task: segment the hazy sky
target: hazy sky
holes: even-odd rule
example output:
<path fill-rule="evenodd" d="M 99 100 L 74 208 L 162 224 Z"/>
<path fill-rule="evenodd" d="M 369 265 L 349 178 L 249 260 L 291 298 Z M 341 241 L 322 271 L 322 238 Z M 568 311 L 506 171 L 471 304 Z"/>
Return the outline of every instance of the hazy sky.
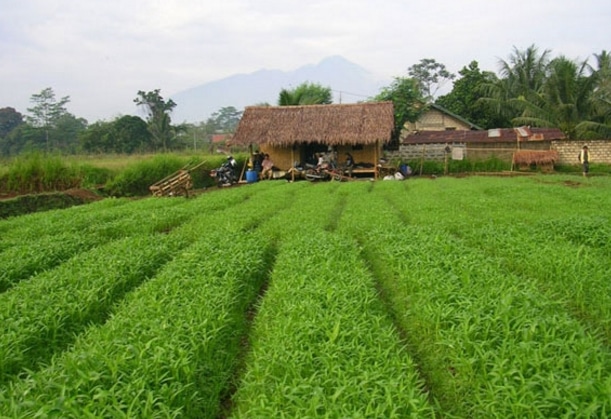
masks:
<path fill-rule="evenodd" d="M 611 49 L 611 2 L 604 0 L 438 0 L 163 0 L 0 0 L 0 107 L 13 107 L 24 115 L 31 106 L 30 97 L 48 87 L 53 88 L 57 98 L 71 96 L 68 111 L 91 122 L 127 114 L 137 114 L 133 101 L 138 91 L 160 89 L 165 99 L 182 90 L 239 73 L 250 73 L 264 68 L 290 71 L 307 64 L 316 64 L 327 56 L 340 55 L 384 79 L 407 75 L 407 68 L 425 58 L 433 58 L 455 73 L 475 59 L 482 70 L 497 71 L 499 59 L 507 60 L 515 47 L 522 51 L 534 43 L 542 51 L 549 48 L 553 56 L 564 55 L 572 59 L 591 59 L 592 54 Z"/>

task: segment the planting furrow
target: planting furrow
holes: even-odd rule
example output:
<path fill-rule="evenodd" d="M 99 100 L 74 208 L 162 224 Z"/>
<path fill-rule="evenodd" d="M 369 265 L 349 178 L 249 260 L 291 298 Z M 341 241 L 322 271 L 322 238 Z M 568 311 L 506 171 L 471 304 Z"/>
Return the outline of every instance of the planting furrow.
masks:
<path fill-rule="evenodd" d="M 307 236 L 301 236 L 283 243 L 274 267 L 270 286 L 259 310 L 252 335 L 252 351 L 247 359 L 244 375 L 233 402 L 232 417 L 432 417 L 432 410 L 428 405 L 412 361 L 404 350 L 390 319 L 386 316 L 372 285 L 372 281 L 349 240 L 316 231 Z"/>
<path fill-rule="evenodd" d="M 563 183 L 556 184 L 544 178 L 535 182 L 537 196 L 533 197 L 533 188 L 526 188 L 522 183 L 533 183 L 533 179 L 524 179 L 518 184 L 499 184 L 490 179 L 482 179 L 465 186 L 473 192 L 465 195 L 464 187 L 458 188 L 462 193 L 457 193 L 443 184 L 440 193 L 419 195 L 417 200 L 400 199 L 400 195 L 392 191 L 392 185 L 384 184 L 379 186 L 385 197 L 392 207 L 414 223 L 442 228 L 474 247 L 489 255 L 507 271 L 517 274 L 524 280 L 537 283 L 539 289 L 551 298 L 562 300 L 570 311 L 594 334 L 601 335 L 609 347 L 611 340 L 611 283 L 608 279 L 611 268 L 611 222 L 606 211 L 594 215 L 592 212 L 600 211 L 608 201 L 606 189 L 565 187 Z M 567 203 L 585 200 L 589 203 L 567 216 L 565 210 Z M 533 205 L 551 206 L 550 210 L 533 212 L 525 217 L 521 211 Z M 449 208 L 456 209 L 451 216 L 439 212 Z M 458 200 L 457 205 L 447 206 L 445 199 Z M 491 192 L 485 193 L 475 188 L 489 188 Z M 445 182 L 456 185 L 456 179 Z M 563 215 L 553 215 L 559 210 Z M 472 210 L 475 204 L 477 211 Z"/>
<path fill-rule="evenodd" d="M 377 296 L 373 279 L 361 261 L 358 246 L 350 238 L 326 231 L 342 210 L 345 198 L 333 188 L 317 186 L 317 191 L 304 189 L 295 205 L 300 214 L 280 217 L 262 227 L 266 229 L 281 228 L 279 250 L 268 290 L 261 304 L 251 335 L 251 351 L 247 358 L 242 380 L 233 399 L 232 411 L 227 414 L 234 417 L 433 417 L 415 368 L 381 302 Z M 310 199 L 310 193 L 318 194 L 318 201 Z M 329 197 L 320 201 L 328 193 Z"/>
<path fill-rule="evenodd" d="M 486 225 L 461 234 L 462 239 L 471 246 L 480 248 L 482 252 L 494 258 L 506 270 L 520 276 L 522 280 L 534 283 L 550 297 L 560 301 L 594 334 L 601 334 L 608 347 L 611 342 L 611 283 L 608 278 L 611 267 L 611 261 L 604 250 L 595 246 L 582 244 L 577 245 L 539 226 L 515 225 L 506 226 L 501 232 L 496 226 Z"/>
<path fill-rule="evenodd" d="M 119 240 L 83 253 L 54 269 L 42 273 L 0 295 L 0 382 L 4 382 L 27 369 L 32 369 L 72 343 L 75 337 L 91 324 L 104 323 L 114 303 L 126 293 L 148 279 L 162 266 L 174 257 L 179 250 L 189 243 L 185 238 L 178 236 L 157 235 L 153 236 L 140 236 Z"/>
<path fill-rule="evenodd" d="M 32 222 L 29 230 L 26 226 L 9 231 L 13 245 L 0 253 L 0 293 L 34 274 L 53 268 L 74 256 L 95 247 L 116 239 L 138 235 L 148 235 L 159 232 L 166 233 L 195 217 L 210 217 L 217 211 L 227 211 L 243 202 L 244 198 L 238 195 L 223 196 L 222 194 L 212 194 L 208 196 L 190 200 L 176 199 L 150 199 L 137 201 L 104 211 L 100 211 L 98 217 L 96 212 L 86 211 L 70 211 L 58 212 L 53 215 L 54 224 L 46 226 L 48 231 Z M 58 226 L 65 226 L 65 231 L 59 230 Z"/>
<path fill-rule="evenodd" d="M 223 229 L 209 233 L 204 223 L 194 227 L 197 235 L 206 235 L 163 268 L 156 276 L 126 298 L 103 326 L 91 329 L 76 341 L 72 350 L 54 359 L 49 367 L 38 371 L 22 381 L 11 383 L 0 397 L 0 410 L 13 418 L 46 417 L 50 415 L 67 418 L 96 417 L 157 417 L 218 418 L 222 400 L 229 389 L 238 364 L 242 340 L 248 329 L 247 310 L 254 302 L 269 270 L 272 255 L 269 241 L 252 235 L 236 240 L 232 233 Z"/>
<path fill-rule="evenodd" d="M 36 240 L 44 236 L 52 236 L 60 234 L 81 232 L 93 225 L 111 222 L 129 213 L 122 207 L 136 205 L 154 209 L 163 206 L 170 206 L 176 204 L 171 202 L 164 203 L 147 200 L 132 201 L 125 199 L 104 199 L 90 204 L 43 212 L 33 213 L 0 221 L 0 228 L 2 232 L 2 242 L 8 245 L 18 244 L 24 241 Z"/>
<path fill-rule="evenodd" d="M 418 336 L 417 340 L 410 342 L 432 392 L 442 409 L 440 413 L 462 417 L 578 417 L 585 412 L 599 418 L 611 409 L 611 403 L 606 395 L 611 387 L 611 353 L 565 311 L 561 301 L 552 300 L 540 292 L 537 285 L 506 272 L 497 261 L 465 242 L 449 236 L 444 229 L 433 226 L 400 225 L 396 209 L 378 213 L 377 228 L 368 228 L 364 211 L 388 206 L 388 199 L 381 194 L 379 198 L 373 197 L 365 204 L 357 200 L 349 201 L 341 229 L 359 237 L 372 268 L 381 282 L 406 335 Z"/>

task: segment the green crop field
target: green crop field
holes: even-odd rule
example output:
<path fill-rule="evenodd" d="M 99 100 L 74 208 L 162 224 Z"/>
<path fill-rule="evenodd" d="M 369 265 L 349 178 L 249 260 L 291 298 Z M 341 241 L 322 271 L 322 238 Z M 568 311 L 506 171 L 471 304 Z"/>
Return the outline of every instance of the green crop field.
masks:
<path fill-rule="evenodd" d="M 0 418 L 602 418 L 611 416 L 611 178 L 562 175 L 535 175 L 519 177 L 418 178 L 402 182 L 317 183 L 272 181 L 208 192 L 193 198 L 108 199 L 87 205 L 0 220 Z"/>

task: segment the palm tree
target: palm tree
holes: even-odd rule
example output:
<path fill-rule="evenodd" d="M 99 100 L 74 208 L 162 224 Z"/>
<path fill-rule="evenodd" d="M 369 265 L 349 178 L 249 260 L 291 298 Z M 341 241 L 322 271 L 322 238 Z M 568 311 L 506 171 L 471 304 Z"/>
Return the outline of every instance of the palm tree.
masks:
<path fill-rule="evenodd" d="M 550 51 L 546 50 L 539 54 L 538 49 L 534 44 L 522 52 L 515 47 L 513 52 L 508 61 L 500 60 L 500 78 L 495 82 L 482 85 L 483 96 L 480 100 L 487 108 L 497 113 L 502 120 L 510 120 L 519 115 L 521 111 L 519 104 L 514 101 L 515 98 L 526 98 L 539 93 L 545 81 Z"/>
<path fill-rule="evenodd" d="M 577 126 L 577 130 L 580 137 L 586 139 L 611 138 L 611 56 L 607 51 L 603 50 L 600 54 L 593 54 L 597 61 L 597 68 L 589 67 L 594 77 L 594 86 L 591 101 L 591 110 L 592 112 L 590 120 L 582 122 Z"/>
<path fill-rule="evenodd" d="M 548 63 L 545 79 L 537 91 L 527 91 L 522 95 L 509 101 L 515 108 L 521 111 L 520 115 L 512 120 L 513 125 L 529 125 L 543 127 L 555 127 L 561 129 L 567 137 L 573 139 L 577 138 L 577 125 L 591 116 L 591 97 L 595 78 L 586 74 L 587 62 L 577 63 L 561 56 Z"/>
<path fill-rule="evenodd" d="M 280 106 L 293 106 L 304 105 L 327 104 L 332 104 L 332 95 L 330 87 L 324 87 L 320 84 L 304 82 L 292 90 L 282 89 L 279 95 L 278 104 Z"/>
<path fill-rule="evenodd" d="M 596 56 L 598 68 L 594 69 L 586 62 L 576 62 L 562 56 L 549 60 L 549 50 L 539 54 L 537 48 L 533 45 L 523 52 L 515 49 L 508 62 L 501 61 L 501 78 L 496 82 L 483 85 L 484 98 L 480 99 L 486 105 L 511 121 L 511 125 L 528 125 L 542 127 L 553 127 L 561 129 L 569 139 L 584 139 L 607 138 L 611 136 L 611 56 L 605 51 Z"/>
<path fill-rule="evenodd" d="M 550 50 L 546 50 L 539 55 L 537 47 L 533 44 L 524 51 L 521 51 L 514 47 L 514 52 L 510 57 L 508 62 L 501 60 L 501 77 L 507 80 L 508 86 L 514 97 L 526 94 L 530 92 L 537 92 L 542 88 L 546 78 L 546 71 L 549 61 Z"/>

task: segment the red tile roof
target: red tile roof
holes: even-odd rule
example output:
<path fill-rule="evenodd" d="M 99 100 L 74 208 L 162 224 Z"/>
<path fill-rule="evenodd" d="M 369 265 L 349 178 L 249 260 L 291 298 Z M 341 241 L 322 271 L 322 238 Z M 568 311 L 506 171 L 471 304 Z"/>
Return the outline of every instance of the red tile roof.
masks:
<path fill-rule="evenodd" d="M 233 134 L 213 134 L 211 139 L 212 143 L 220 143 L 231 139 L 232 135 Z"/>

